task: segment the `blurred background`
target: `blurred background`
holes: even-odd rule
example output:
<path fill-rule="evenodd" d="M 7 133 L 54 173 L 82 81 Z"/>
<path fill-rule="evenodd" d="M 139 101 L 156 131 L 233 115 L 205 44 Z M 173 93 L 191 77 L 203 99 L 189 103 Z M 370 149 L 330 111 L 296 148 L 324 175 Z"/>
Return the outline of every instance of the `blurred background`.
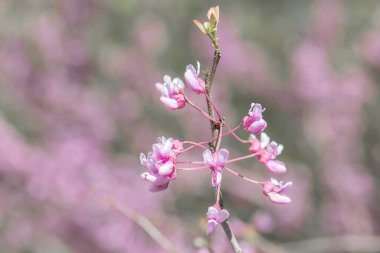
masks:
<path fill-rule="evenodd" d="M 116 0 L 110 1 L 88 0 L 0 0 L 0 252 L 8 253 L 187 252 L 232 252 L 220 227 L 210 239 L 205 234 L 207 208 L 215 202 L 208 171 L 180 172 L 167 191 L 156 193 L 149 192 L 148 183 L 141 180 L 139 175 L 146 170 L 139 164 L 139 154 L 149 152 L 158 135 L 184 140 L 207 141 L 210 137 L 209 123 L 190 107 L 172 112 L 159 103 L 159 93 L 154 86 L 166 74 L 182 78 L 187 64 L 195 64 L 198 59 L 205 70 L 211 63 L 213 52 L 211 44 L 192 23 L 193 18 L 205 20 L 207 11 L 211 6 L 220 5 L 219 34 L 222 54 L 213 89 L 214 100 L 231 126 L 236 126 L 247 113 L 251 102 L 259 102 L 267 108 L 264 115 L 268 123 L 267 134 L 286 147 L 281 159 L 287 163 L 288 172 L 277 179 L 294 182 L 288 194 L 294 202 L 286 206 L 272 204 L 261 193 L 262 188 L 225 173 L 223 181 L 223 193 L 226 209 L 230 210 L 232 227 L 246 252 L 380 252 L 380 141 L 379 85 L 380 75 L 380 2 L 375 0 L 323 0 L 313 1 L 291 0 L 189 1 Z M 257 180 L 268 180 L 271 174 L 253 159 L 235 164 L 234 169 Z M 234 157 L 247 154 L 247 147 L 228 137 L 222 143 Z M 201 153 L 200 149 L 189 154 L 188 159 L 201 160 Z M 204 99 L 187 92 L 200 106 L 205 107 Z M 154 238 L 154 226 L 169 240 Z M 247 138 L 247 133 L 237 132 L 241 136 Z"/>

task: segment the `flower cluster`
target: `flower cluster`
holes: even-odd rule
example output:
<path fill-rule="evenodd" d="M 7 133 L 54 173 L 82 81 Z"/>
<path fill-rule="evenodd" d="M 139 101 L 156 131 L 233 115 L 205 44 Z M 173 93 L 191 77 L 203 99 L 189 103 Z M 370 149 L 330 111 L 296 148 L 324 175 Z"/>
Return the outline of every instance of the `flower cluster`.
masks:
<path fill-rule="evenodd" d="M 250 143 L 249 151 L 254 154 L 255 154 L 258 161 L 266 166 L 268 170 L 274 173 L 282 173 L 286 172 L 286 167 L 284 163 L 275 159 L 282 153 L 284 146 L 274 141 L 270 141 L 269 135 L 261 132 L 260 141 L 253 135 L 250 136 Z"/>
<path fill-rule="evenodd" d="M 163 77 L 164 83 L 156 83 L 156 87 L 161 93 L 162 94 L 160 100 L 162 103 L 172 110 L 180 109 L 184 107 L 185 105 L 184 89 L 184 85 L 182 81 L 178 78 L 174 78 L 173 81 L 170 76 L 166 75 Z"/>
<path fill-rule="evenodd" d="M 252 103 L 248 114 L 236 128 L 232 129 L 227 125 L 226 121 L 208 95 L 210 87 L 200 76 L 200 65 L 197 61 L 197 69 L 192 65 L 187 65 L 184 75 L 186 86 L 197 95 L 204 94 L 207 102 L 208 112 L 193 103 L 185 94 L 185 86 L 183 81 L 178 78 L 171 79 L 168 75 L 163 76 L 164 83 L 157 83 L 156 87 L 162 94 L 160 100 L 165 106 L 172 110 L 184 108 L 186 104 L 194 108 L 212 122 L 213 139 L 200 142 L 182 141 L 161 137 L 153 146 L 153 150 L 146 155 L 140 154 L 141 163 L 149 171 L 142 174 L 142 178 L 151 183 L 150 190 L 154 192 L 167 189 L 170 181 L 176 178 L 177 171 L 211 170 L 211 185 L 216 189 L 216 203 L 208 209 L 207 218 L 208 222 L 207 229 L 207 234 L 211 234 L 218 224 L 226 222 L 229 216 L 229 211 L 220 208 L 220 193 L 223 171 L 228 172 L 252 183 L 262 185 L 264 194 L 274 203 L 283 204 L 292 202 L 290 198 L 284 194 L 285 190 L 292 185 L 291 181 L 285 184 L 274 179 L 261 182 L 246 177 L 226 166 L 234 162 L 254 157 L 272 173 L 286 173 L 286 165 L 277 159 L 283 150 L 283 146 L 274 141 L 270 141 L 268 135 L 263 132 L 267 127 L 267 123 L 263 116 L 264 109 L 260 103 Z M 232 134 L 240 143 L 249 144 L 249 154 L 241 157 L 229 159 L 229 150 L 220 147 L 223 137 Z M 206 34 L 210 37 L 215 48 L 218 49 L 216 29 L 219 18 L 219 7 L 210 8 L 208 15 L 209 22 L 202 24 L 198 21 L 194 23 Z M 203 161 L 178 161 L 178 155 L 197 148 L 203 149 Z M 241 127 L 250 134 L 249 139 L 242 139 L 235 133 Z M 190 164 L 190 167 L 178 166 Z M 255 137 L 260 134 L 260 141 Z M 194 167 L 194 163 L 202 166 Z"/>
<path fill-rule="evenodd" d="M 150 191 L 155 192 L 164 190 L 168 187 L 170 180 L 175 179 L 176 175 L 175 165 L 177 160 L 177 157 L 183 149 L 182 143 L 177 140 L 173 140 L 172 138 L 159 137 L 157 140 L 157 143 L 153 144 L 151 153 L 150 151 L 146 157 L 142 152 L 140 155 L 140 160 L 141 164 L 147 168 L 148 172 L 141 174 L 142 178 L 151 183 Z"/>
<path fill-rule="evenodd" d="M 271 181 L 268 181 L 264 183 L 263 188 L 263 194 L 269 197 L 270 200 L 274 203 L 286 204 L 291 202 L 291 199 L 287 196 L 282 194 L 286 189 L 286 188 L 291 186 L 293 182 L 288 182 L 284 184 L 281 180 L 280 182 L 273 178 L 271 178 Z"/>
<path fill-rule="evenodd" d="M 250 109 L 248 113 L 248 116 L 245 116 L 243 120 L 243 124 L 244 130 L 256 135 L 257 134 L 259 134 L 264 131 L 267 126 L 267 122 L 263 119 L 262 112 L 266 110 L 262 108 L 261 104 L 258 104 L 252 103 Z"/>

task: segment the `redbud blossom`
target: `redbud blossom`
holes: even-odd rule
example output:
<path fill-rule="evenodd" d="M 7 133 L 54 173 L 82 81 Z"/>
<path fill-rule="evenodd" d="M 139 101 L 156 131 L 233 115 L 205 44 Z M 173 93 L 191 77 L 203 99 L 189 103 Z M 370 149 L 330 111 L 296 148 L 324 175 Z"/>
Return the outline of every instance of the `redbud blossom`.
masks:
<path fill-rule="evenodd" d="M 150 191 L 155 192 L 164 190 L 169 186 L 169 181 L 175 179 L 175 167 L 177 155 L 183 150 L 182 143 L 177 140 L 173 140 L 172 138 L 159 137 L 156 142 L 152 147 L 153 151 L 149 152 L 146 157 L 142 152 L 140 155 L 140 160 L 141 164 L 147 168 L 148 172 L 141 174 L 142 178 L 151 183 Z"/>
<path fill-rule="evenodd" d="M 260 141 L 253 135 L 251 135 L 250 140 L 251 144 L 249 150 L 252 153 L 256 154 L 257 160 L 266 166 L 268 170 L 274 173 L 282 173 L 286 172 L 286 165 L 282 161 L 276 160 L 277 156 L 278 156 L 282 153 L 284 146 L 274 141 L 270 142 L 270 138 L 263 132 L 260 137 Z"/>
<path fill-rule="evenodd" d="M 164 83 L 156 83 L 156 87 L 162 94 L 160 98 L 160 101 L 171 110 L 174 110 L 183 108 L 186 104 L 184 94 L 184 85 L 182 81 L 178 78 L 174 78 L 173 81 L 170 76 L 166 75 L 163 77 Z"/>
<path fill-rule="evenodd" d="M 223 222 L 229 217 L 229 212 L 223 208 L 221 211 L 219 206 L 213 206 L 208 208 L 207 217 L 208 221 L 207 230 L 207 235 L 210 235 L 215 229 L 217 225 Z"/>
<path fill-rule="evenodd" d="M 288 182 L 284 184 L 283 185 L 283 181 L 280 181 L 280 182 L 273 178 L 271 178 L 271 181 L 268 181 L 263 184 L 263 193 L 264 195 L 269 197 L 269 198 L 273 203 L 282 204 L 286 204 L 291 202 L 291 199 L 287 196 L 282 194 L 288 187 L 292 186 L 292 182 Z"/>
<path fill-rule="evenodd" d="M 195 92 L 198 94 L 201 94 L 205 92 L 205 82 L 200 78 L 199 77 L 200 69 L 200 65 L 198 61 L 197 64 L 197 71 L 193 65 L 187 65 L 186 70 L 186 71 L 184 74 L 185 81 L 187 85 L 188 86 Z"/>
<path fill-rule="evenodd" d="M 206 150 L 203 152 L 203 156 L 205 164 L 211 169 L 212 176 L 212 180 L 211 182 L 213 187 L 214 187 L 218 186 L 221 182 L 222 178 L 222 169 L 227 161 L 228 160 L 229 152 L 227 149 L 222 149 L 212 154 L 210 150 Z"/>
<path fill-rule="evenodd" d="M 267 126 L 267 122 L 262 118 L 262 113 L 265 109 L 262 108 L 261 104 L 256 103 L 252 103 L 249 112 L 248 111 L 248 116 L 245 116 L 243 120 L 243 124 L 244 130 L 252 133 L 253 134 L 259 134 L 264 131 Z"/>

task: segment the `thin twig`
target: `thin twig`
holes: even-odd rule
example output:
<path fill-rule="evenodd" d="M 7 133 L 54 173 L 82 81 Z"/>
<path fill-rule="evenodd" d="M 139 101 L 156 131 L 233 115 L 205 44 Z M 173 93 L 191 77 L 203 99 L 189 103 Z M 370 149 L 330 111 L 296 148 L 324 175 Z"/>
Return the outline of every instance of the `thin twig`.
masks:
<path fill-rule="evenodd" d="M 185 96 L 185 101 L 189 104 L 194 108 L 200 112 L 207 118 L 212 122 L 215 124 L 216 124 L 219 122 L 216 120 L 205 112 L 200 108 L 197 106 L 190 100 L 186 97 Z"/>
<path fill-rule="evenodd" d="M 242 160 L 251 158 L 256 156 L 257 154 L 255 153 L 253 154 L 252 154 L 236 158 L 229 160 L 226 162 L 227 164 L 230 163 Z"/>
<path fill-rule="evenodd" d="M 212 101 L 211 89 L 217 66 L 221 57 L 221 52 L 217 44 L 214 43 L 215 49 L 212 67 L 210 72 L 206 75 L 206 100 L 208 111 L 209 116 L 214 119 L 215 118 Z M 212 136 L 212 141 L 209 142 L 209 147 L 212 152 L 217 152 L 220 145 L 220 141 L 222 134 L 222 127 L 221 125 L 223 121 L 221 116 L 220 124 L 216 124 L 210 120 Z M 243 252 L 234 234 L 229 225 L 227 220 L 221 224 L 226 235 L 235 253 L 241 253 Z M 223 208 L 223 200 L 220 185 L 216 189 L 216 200 L 220 207 Z M 230 132 L 232 132 L 230 128 Z"/>
<path fill-rule="evenodd" d="M 108 197 L 104 200 L 95 189 L 94 189 L 90 192 L 95 201 L 105 201 L 109 207 L 118 212 L 124 216 L 129 219 L 138 226 L 154 241 L 165 251 L 169 253 L 180 253 L 181 251 L 174 246 L 160 231 L 160 230 L 153 225 L 146 217 L 138 213 L 131 209 L 127 206 L 119 203 L 116 203 L 112 197 Z"/>
<path fill-rule="evenodd" d="M 265 182 L 260 182 L 249 178 L 233 170 L 228 168 L 229 167 L 224 167 L 224 169 L 233 174 L 234 175 L 235 175 L 249 182 L 257 184 L 262 184 Z"/>
<path fill-rule="evenodd" d="M 250 143 L 250 141 L 248 140 L 244 140 L 242 139 L 237 135 L 236 134 L 229 126 L 225 124 L 224 127 L 226 127 L 237 140 L 243 143 Z"/>

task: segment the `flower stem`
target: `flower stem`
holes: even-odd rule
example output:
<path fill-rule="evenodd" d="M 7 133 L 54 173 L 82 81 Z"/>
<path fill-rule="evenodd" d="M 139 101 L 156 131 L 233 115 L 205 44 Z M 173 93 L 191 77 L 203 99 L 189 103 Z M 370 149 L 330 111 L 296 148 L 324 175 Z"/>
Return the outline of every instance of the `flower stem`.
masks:
<path fill-rule="evenodd" d="M 202 167 L 185 168 L 177 168 L 179 167 L 175 168 L 178 170 L 191 171 L 199 170 L 208 169 L 210 168 L 207 166 L 204 166 Z"/>
<path fill-rule="evenodd" d="M 234 133 L 236 131 L 231 130 L 231 129 L 228 125 L 224 124 L 224 125 L 235 138 L 239 141 L 243 143 L 251 143 L 247 140 L 244 140 L 239 137 L 239 136 Z M 239 128 L 241 125 L 240 123 Z"/>
<path fill-rule="evenodd" d="M 197 106 L 185 96 L 185 98 L 186 102 L 192 106 L 194 108 L 200 112 L 207 118 L 211 121 L 216 124 L 218 124 L 218 121 L 216 120 L 211 116 L 204 111 L 200 108 Z"/>
<path fill-rule="evenodd" d="M 208 149 L 200 143 L 193 142 L 189 141 L 183 141 L 184 144 L 188 143 L 186 144 L 192 144 L 193 146 L 197 146 L 203 148 L 204 149 Z M 186 152 L 184 151 L 188 149 L 186 149 L 181 152 L 181 153 Z M 204 143 L 202 144 L 208 144 L 206 143 L 208 142 Z"/>
<path fill-rule="evenodd" d="M 263 182 L 256 181 L 245 176 L 233 170 L 228 168 L 229 167 L 225 167 L 223 168 L 232 174 L 241 178 L 242 178 L 247 181 L 255 184 L 263 184 Z"/>
<path fill-rule="evenodd" d="M 230 163 L 246 159 L 256 156 L 256 153 L 252 154 L 240 157 L 233 159 L 227 161 L 226 163 Z"/>
<path fill-rule="evenodd" d="M 178 161 L 175 163 L 180 164 L 204 164 L 204 162 L 202 161 Z"/>
<path fill-rule="evenodd" d="M 222 116 L 221 115 L 214 104 L 211 99 L 206 92 L 205 95 L 208 102 L 209 100 L 209 102 L 213 108 L 217 115 L 219 119 L 222 119 Z"/>

